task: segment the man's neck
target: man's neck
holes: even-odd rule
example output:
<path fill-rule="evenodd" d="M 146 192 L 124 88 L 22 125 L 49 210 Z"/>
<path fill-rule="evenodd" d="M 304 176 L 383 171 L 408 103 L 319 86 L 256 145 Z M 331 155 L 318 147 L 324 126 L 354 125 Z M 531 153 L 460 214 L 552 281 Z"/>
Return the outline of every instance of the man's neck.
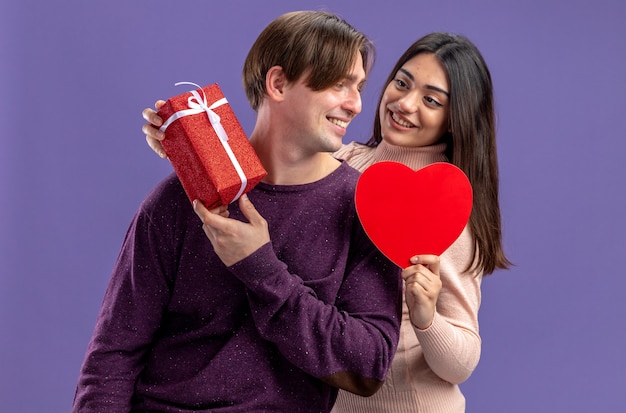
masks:
<path fill-rule="evenodd" d="M 263 180 L 263 182 L 274 185 L 299 185 L 314 182 L 324 178 L 330 174 L 339 167 L 341 163 L 333 157 L 331 153 L 321 152 L 312 154 L 300 153 L 292 148 L 288 148 L 279 144 L 268 137 L 259 138 L 258 135 L 253 134 L 249 140 L 267 172 L 267 176 Z"/>

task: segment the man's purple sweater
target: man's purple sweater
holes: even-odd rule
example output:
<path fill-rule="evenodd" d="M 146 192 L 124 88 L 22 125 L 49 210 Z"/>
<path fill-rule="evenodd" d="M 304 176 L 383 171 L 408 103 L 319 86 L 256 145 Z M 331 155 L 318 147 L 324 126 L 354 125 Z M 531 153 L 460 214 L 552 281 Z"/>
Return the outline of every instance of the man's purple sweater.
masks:
<path fill-rule="evenodd" d="M 214 252 L 175 174 L 166 179 L 145 199 L 130 225 L 106 293 L 80 375 L 73 412 L 189 412 L 245 412 L 268 411 L 293 412 L 330 412 L 338 390 L 321 380 L 335 373 L 383 381 L 390 366 L 398 340 L 401 281 L 397 268 L 379 253 L 364 234 L 355 212 L 354 189 L 359 173 L 344 163 L 328 177 L 308 185 L 276 186 L 261 183 L 247 195 L 268 224 L 272 241 L 227 269 Z M 236 203 L 229 205 L 230 217 L 245 220 Z"/>

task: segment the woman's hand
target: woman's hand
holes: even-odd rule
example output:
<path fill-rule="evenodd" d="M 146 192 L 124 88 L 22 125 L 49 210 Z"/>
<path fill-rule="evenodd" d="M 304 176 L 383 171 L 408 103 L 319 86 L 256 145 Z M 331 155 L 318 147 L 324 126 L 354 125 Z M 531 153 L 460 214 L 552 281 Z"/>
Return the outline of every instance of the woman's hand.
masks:
<path fill-rule="evenodd" d="M 142 131 L 146 136 L 146 140 L 150 148 L 162 158 L 166 158 L 167 156 L 161 142 L 165 137 L 164 132 L 160 131 L 159 127 L 163 124 L 163 120 L 157 115 L 157 111 L 166 103 L 162 100 L 158 100 L 155 104 L 156 111 L 150 108 L 145 108 L 142 112 L 142 117 L 149 123 L 142 126 Z"/>
<path fill-rule="evenodd" d="M 405 296 L 411 321 L 414 326 L 419 329 L 427 329 L 432 323 L 436 309 L 436 305 L 442 286 L 442 284 L 439 273 L 439 256 L 433 255 L 420 255 L 410 258 L 413 265 L 406 268 L 402 271 L 402 277 L 405 282 Z"/>

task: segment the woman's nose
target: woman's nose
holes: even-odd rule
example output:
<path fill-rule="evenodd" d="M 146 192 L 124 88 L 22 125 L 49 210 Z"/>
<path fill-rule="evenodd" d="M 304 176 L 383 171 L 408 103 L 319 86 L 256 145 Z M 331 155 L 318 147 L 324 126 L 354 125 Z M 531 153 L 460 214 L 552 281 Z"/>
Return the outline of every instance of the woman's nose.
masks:
<path fill-rule="evenodd" d="M 417 111 L 419 107 L 419 97 L 417 93 L 408 93 L 397 101 L 400 110 L 406 113 L 413 113 Z"/>

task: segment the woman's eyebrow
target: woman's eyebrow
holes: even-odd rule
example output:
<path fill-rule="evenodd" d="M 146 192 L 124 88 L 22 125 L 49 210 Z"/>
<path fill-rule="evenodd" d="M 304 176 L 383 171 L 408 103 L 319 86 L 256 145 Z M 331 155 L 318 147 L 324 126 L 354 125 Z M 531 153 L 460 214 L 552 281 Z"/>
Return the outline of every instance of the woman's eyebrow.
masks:
<path fill-rule="evenodd" d="M 450 96 L 449 92 L 438 87 L 431 85 L 425 85 L 426 88 L 432 90 L 445 94 L 448 98 Z M 408 71 L 404 68 L 400 68 L 399 71 L 406 75 L 410 80 L 414 82 L 415 80 L 414 76 Z"/>

